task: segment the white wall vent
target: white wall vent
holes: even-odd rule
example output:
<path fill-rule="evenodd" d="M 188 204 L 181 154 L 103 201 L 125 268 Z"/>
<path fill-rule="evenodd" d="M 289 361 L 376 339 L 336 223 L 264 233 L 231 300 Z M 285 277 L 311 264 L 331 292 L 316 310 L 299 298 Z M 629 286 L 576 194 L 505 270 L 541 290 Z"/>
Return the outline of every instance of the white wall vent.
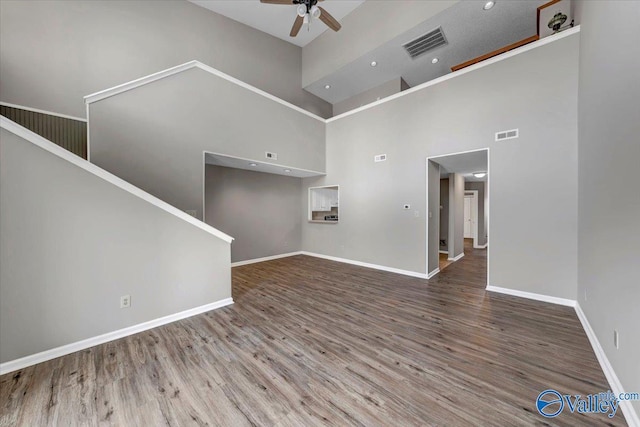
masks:
<path fill-rule="evenodd" d="M 519 136 L 519 130 L 517 129 L 511 129 L 513 130 L 501 131 L 496 133 L 495 136 L 495 141 L 499 141 L 518 138 Z"/>
<path fill-rule="evenodd" d="M 448 43 L 440 26 L 438 28 L 423 35 L 411 41 L 404 44 L 403 47 L 412 59 L 414 59 L 432 50 L 445 45 Z"/>
<path fill-rule="evenodd" d="M 265 152 L 265 157 L 268 158 L 266 159 L 277 160 L 277 153 L 269 152 Z"/>
<path fill-rule="evenodd" d="M 374 156 L 374 162 L 382 162 L 387 160 L 387 155 L 385 154 L 382 154 Z"/>

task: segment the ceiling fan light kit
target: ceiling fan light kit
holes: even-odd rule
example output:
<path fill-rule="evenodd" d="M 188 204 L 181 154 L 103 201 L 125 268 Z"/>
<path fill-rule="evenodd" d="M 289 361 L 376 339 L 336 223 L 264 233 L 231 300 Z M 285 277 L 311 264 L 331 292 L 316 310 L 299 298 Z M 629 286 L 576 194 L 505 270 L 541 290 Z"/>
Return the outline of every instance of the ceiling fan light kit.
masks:
<path fill-rule="evenodd" d="M 342 25 L 329 13 L 324 9 L 316 4 L 319 2 L 324 0 L 260 0 L 261 3 L 283 5 L 297 5 L 297 16 L 292 27 L 290 34 L 291 37 L 296 37 L 304 23 L 310 26 L 311 18 L 317 18 L 330 28 L 335 31 L 339 31 Z"/>

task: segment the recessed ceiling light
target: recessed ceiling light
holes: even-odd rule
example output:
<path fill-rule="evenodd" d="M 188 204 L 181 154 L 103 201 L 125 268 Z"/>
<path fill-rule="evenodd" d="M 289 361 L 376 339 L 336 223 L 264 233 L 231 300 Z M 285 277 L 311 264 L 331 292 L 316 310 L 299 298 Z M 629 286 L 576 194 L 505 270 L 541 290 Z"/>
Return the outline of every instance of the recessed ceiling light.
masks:
<path fill-rule="evenodd" d="M 482 178 L 486 176 L 487 175 L 486 172 L 476 172 L 478 173 L 473 173 L 473 176 L 477 178 Z"/>
<path fill-rule="evenodd" d="M 257 167 L 257 163 L 250 163 L 249 166 L 253 167 Z"/>
<path fill-rule="evenodd" d="M 372 61 L 370 65 L 373 67 L 376 67 L 378 65 L 376 61 Z"/>
<path fill-rule="evenodd" d="M 484 10 L 488 10 L 495 6 L 495 1 L 487 1 L 483 7 Z"/>
<path fill-rule="evenodd" d="M 330 89 L 331 87 L 331 85 L 327 84 L 326 86 L 325 84 L 325 89 Z"/>
<path fill-rule="evenodd" d="M 433 58 L 431 62 L 434 64 L 438 63 L 439 61 L 439 59 L 437 58 Z"/>
<path fill-rule="evenodd" d="M 285 174 L 286 173 L 290 173 L 292 171 L 289 169 L 284 169 Z"/>

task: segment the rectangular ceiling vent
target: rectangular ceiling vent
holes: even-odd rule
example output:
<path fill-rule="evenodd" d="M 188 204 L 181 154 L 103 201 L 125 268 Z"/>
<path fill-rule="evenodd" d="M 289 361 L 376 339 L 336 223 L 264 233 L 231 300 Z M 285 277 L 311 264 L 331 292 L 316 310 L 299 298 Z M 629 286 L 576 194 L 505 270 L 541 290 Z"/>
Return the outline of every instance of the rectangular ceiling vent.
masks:
<path fill-rule="evenodd" d="M 438 28 L 411 41 L 403 45 L 404 48 L 412 59 L 416 58 L 431 50 L 435 49 L 448 43 L 440 26 Z"/>
<path fill-rule="evenodd" d="M 511 130 L 503 131 L 495 133 L 495 141 L 501 141 L 510 139 L 514 139 L 519 137 L 519 131 L 518 129 L 515 129 Z"/>

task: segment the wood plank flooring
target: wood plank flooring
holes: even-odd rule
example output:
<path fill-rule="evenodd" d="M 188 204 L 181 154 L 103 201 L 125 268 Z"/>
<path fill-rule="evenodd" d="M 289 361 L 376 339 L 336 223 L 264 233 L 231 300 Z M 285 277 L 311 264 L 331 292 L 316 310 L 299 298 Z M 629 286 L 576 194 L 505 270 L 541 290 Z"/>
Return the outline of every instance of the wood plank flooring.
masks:
<path fill-rule="evenodd" d="M 455 261 L 449 261 L 448 258 L 448 254 L 444 254 L 440 253 L 439 256 L 439 267 L 440 271 L 442 271 L 448 266 L 454 262 Z"/>
<path fill-rule="evenodd" d="M 466 256 L 429 281 L 303 256 L 297 256 L 233 269 L 233 305 L 1 376 L 0 381 L 0 426 L 91 425 L 148 426 L 220 425 L 225 426 L 305 426 L 328 425 L 353 426 L 626 425 L 620 410 L 613 420 L 603 415 L 581 415 L 564 412 L 555 419 L 544 419 L 535 410 L 535 399 L 540 392 L 550 387 L 564 393 L 585 395 L 609 390 L 605 379 L 573 309 L 486 292 L 486 251 L 466 248 Z"/>

